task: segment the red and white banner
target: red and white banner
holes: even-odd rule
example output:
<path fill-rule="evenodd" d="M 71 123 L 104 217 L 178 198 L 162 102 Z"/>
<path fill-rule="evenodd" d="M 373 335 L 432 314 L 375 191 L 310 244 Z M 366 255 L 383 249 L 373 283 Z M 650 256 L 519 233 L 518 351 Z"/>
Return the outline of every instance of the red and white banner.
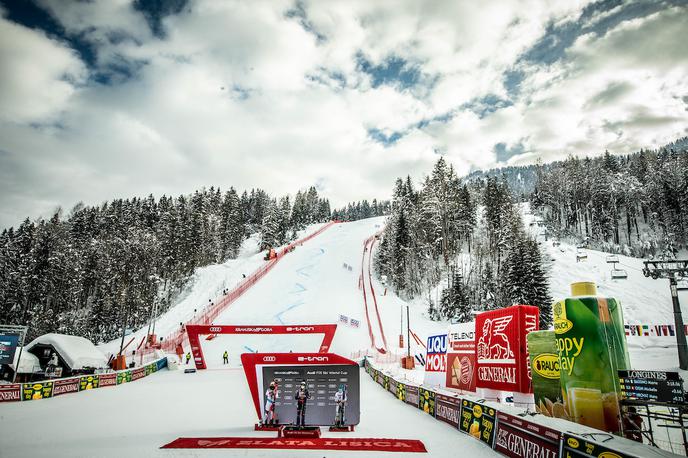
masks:
<path fill-rule="evenodd" d="M 117 374 L 113 373 L 109 373 L 111 374 L 100 374 L 99 379 L 99 386 L 100 388 L 108 386 L 116 386 L 117 376 Z"/>
<path fill-rule="evenodd" d="M 428 337 L 427 342 L 425 365 L 425 374 L 423 384 L 427 386 L 444 386 L 447 360 L 447 334 L 442 334 Z"/>
<path fill-rule="evenodd" d="M 538 307 L 523 305 L 517 305 L 509 307 L 481 313 L 476 316 L 476 335 L 477 387 L 512 392 L 528 393 L 532 392 L 526 341 L 526 334 L 538 329 L 539 311 Z"/>
<path fill-rule="evenodd" d="M 138 368 L 131 371 L 131 377 L 132 381 L 134 381 L 142 378 L 146 376 L 145 366 L 140 368 Z"/>
<path fill-rule="evenodd" d="M 80 378 L 72 378 L 68 379 L 55 380 L 53 387 L 53 397 L 65 394 L 79 391 L 80 383 Z"/>
<path fill-rule="evenodd" d="M 0 402 L 4 402 L 21 401 L 21 384 L 8 384 L 6 385 L 0 385 Z"/>
<path fill-rule="evenodd" d="M 447 360 L 446 371 L 446 378 L 445 383 L 447 387 L 464 391 L 475 392 L 476 386 L 476 371 L 475 336 L 475 322 L 450 325 L 448 336 Z"/>
<path fill-rule="evenodd" d="M 306 325 L 302 326 L 284 325 L 248 325 L 240 326 L 218 325 L 187 325 L 186 329 L 194 360 L 197 369 L 206 369 L 206 366 L 200 342 L 200 335 L 219 334 L 325 334 L 319 349 L 319 353 L 328 353 L 337 328 L 337 324 L 322 324 L 320 325 Z"/>
<path fill-rule="evenodd" d="M 428 451 L 420 440 L 373 438 L 311 438 L 307 439 L 256 437 L 209 437 L 207 438 L 179 438 L 161 447 L 165 449 L 283 449 L 323 450 L 362 451 L 391 452 L 411 452 L 424 453 Z"/>
<path fill-rule="evenodd" d="M 435 411 L 436 413 L 436 418 L 453 426 L 458 428 L 460 422 L 461 412 L 461 399 L 455 397 L 437 394 L 435 399 L 436 403 Z"/>
<path fill-rule="evenodd" d="M 557 458 L 559 454 L 559 442 L 562 434 L 558 431 L 535 423 L 526 421 L 518 417 L 499 412 L 497 413 L 498 423 L 494 446 L 495 450 L 504 455 L 511 458 Z"/>

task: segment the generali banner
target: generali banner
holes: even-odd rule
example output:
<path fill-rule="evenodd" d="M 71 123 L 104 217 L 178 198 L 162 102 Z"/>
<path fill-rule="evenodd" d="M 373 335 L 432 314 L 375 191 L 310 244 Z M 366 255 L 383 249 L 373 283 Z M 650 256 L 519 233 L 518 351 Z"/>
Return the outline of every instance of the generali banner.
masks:
<path fill-rule="evenodd" d="M 461 401 L 459 398 L 438 394 L 437 394 L 435 399 L 436 403 L 436 418 L 457 428 L 459 427 L 461 412 Z"/>
<path fill-rule="evenodd" d="M 447 387 L 465 391 L 475 392 L 476 386 L 476 365 L 475 342 L 475 322 L 450 325 L 448 333 L 448 340 L 446 362 L 445 384 Z"/>
<path fill-rule="evenodd" d="M 506 391 L 526 393 L 532 392 L 526 341 L 526 335 L 530 332 L 538 329 L 539 311 L 537 307 L 524 305 L 516 305 L 509 307 L 481 313 L 476 318 L 476 333 L 477 387 Z"/>
<path fill-rule="evenodd" d="M 447 334 L 442 334 L 428 337 L 427 341 L 427 345 L 425 369 L 424 385 L 431 386 L 443 386 L 445 382 L 445 378 L 447 358 Z"/>
<path fill-rule="evenodd" d="M 21 401 L 21 384 L 7 384 L 5 385 L 0 385 L 0 402 L 4 402 Z"/>
<path fill-rule="evenodd" d="M 53 397 L 65 394 L 79 391 L 80 378 L 70 378 L 68 379 L 54 380 L 53 391 Z"/>
<path fill-rule="evenodd" d="M 500 453 L 512 458 L 557 458 L 559 453 L 559 443 L 561 436 L 560 432 L 522 419 L 502 412 L 497 413 L 498 422 L 497 431 L 494 445 L 494 449 Z"/>

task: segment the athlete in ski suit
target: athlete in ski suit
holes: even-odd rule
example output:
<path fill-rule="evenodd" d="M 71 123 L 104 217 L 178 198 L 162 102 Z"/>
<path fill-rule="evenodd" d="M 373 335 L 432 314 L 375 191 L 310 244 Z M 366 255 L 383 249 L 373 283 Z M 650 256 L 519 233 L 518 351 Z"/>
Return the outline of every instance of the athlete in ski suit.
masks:
<path fill-rule="evenodd" d="M 265 415 L 263 421 L 263 425 L 274 424 L 276 423 L 275 418 L 275 402 L 278 396 L 277 384 L 273 381 L 271 382 L 269 387 L 265 394 L 266 395 L 265 408 Z"/>
<path fill-rule="evenodd" d="M 310 399 L 310 395 L 305 383 L 306 382 L 302 382 L 299 389 L 296 392 L 294 397 L 297 402 L 297 426 L 305 426 L 305 417 L 307 400 Z"/>
<path fill-rule="evenodd" d="M 334 400 L 336 404 L 335 419 L 334 423 L 335 427 L 343 427 L 345 420 L 345 407 L 347 400 L 346 388 L 344 384 L 340 384 L 338 390 L 334 396 Z"/>

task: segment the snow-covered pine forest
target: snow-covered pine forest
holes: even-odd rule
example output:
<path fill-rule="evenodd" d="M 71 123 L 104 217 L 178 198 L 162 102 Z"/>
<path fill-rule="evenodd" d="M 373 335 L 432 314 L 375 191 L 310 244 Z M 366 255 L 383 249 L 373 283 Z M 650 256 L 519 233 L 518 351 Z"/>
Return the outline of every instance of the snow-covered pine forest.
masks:
<path fill-rule="evenodd" d="M 396 293 L 405 298 L 423 298 L 427 303 L 429 315 L 434 319 L 452 319 L 464 322 L 471 320 L 471 311 L 496 308 L 518 303 L 540 306 L 542 325 L 548 327 L 551 322 L 551 301 L 546 273 L 537 243 L 528 237 L 522 224 L 520 209 L 505 181 L 492 177 L 467 184 L 460 181 L 452 167 L 441 157 L 416 191 L 410 178 L 396 180 L 392 205 L 392 214 L 384 231 L 376 259 L 376 268 L 379 275 L 386 276 L 388 283 Z M 441 293 L 437 295 L 437 284 L 441 285 Z"/>
<path fill-rule="evenodd" d="M 581 159 L 573 157 L 539 170 L 535 187 L 531 200 L 533 207 L 540 210 L 546 222 L 554 234 L 564 237 L 589 238 L 591 246 L 607 251 L 640 257 L 657 256 L 673 256 L 688 243 L 688 153 L 685 149 L 662 149 L 658 151 L 643 151 L 625 156 L 615 156 L 606 152 L 602 157 Z"/>
<path fill-rule="evenodd" d="M 18 228 L 4 229 L 0 235 L 0 314 L 5 324 L 28 324 L 30 338 L 49 332 L 57 332 L 83 336 L 97 342 L 111 339 L 117 335 L 123 313 L 127 314 L 127 328 L 139 328 L 150 318 L 152 308 L 157 305 L 158 313 L 163 313 L 185 285 L 196 268 L 236 258 L 244 239 L 257 232 L 261 248 L 281 245 L 293 239 L 297 231 L 312 223 L 330 220 L 331 216 L 329 200 L 319 197 L 314 187 L 296 194 L 293 203 L 288 196 L 276 199 L 259 189 L 239 194 L 232 188 L 224 192 L 212 187 L 176 197 L 117 199 L 98 206 L 77 205 L 65 216 L 60 209 L 48 220 L 31 221 L 27 218 Z"/>
<path fill-rule="evenodd" d="M 441 157 L 416 191 L 410 178 L 397 180 L 393 193 L 392 216 L 385 230 L 376 262 L 379 275 L 387 277 L 389 285 L 404 298 L 421 298 L 426 301 L 429 315 L 436 319 L 470 320 L 470 312 L 521 303 L 537 305 L 541 309 L 542 325 L 547 326 L 551 318 L 547 265 L 536 240 L 528 236 L 521 220 L 520 202 L 528 202 L 544 223 L 549 237 L 584 242 L 592 248 L 640 257 L 675 256 L 688 242 L 688 138 L 682 138 L 657 150 L 645 150 L 629 155 L 613 155 L 608 152 L 596 158 L 570 157 L 565 161 L 476 172 L 461 180 Z"/>

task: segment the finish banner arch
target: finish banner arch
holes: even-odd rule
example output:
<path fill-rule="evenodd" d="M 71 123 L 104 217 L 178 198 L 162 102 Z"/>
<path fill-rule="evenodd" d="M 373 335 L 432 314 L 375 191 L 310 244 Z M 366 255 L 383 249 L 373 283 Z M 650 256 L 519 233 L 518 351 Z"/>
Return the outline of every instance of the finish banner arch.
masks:
<path fill-rule="evenodd" d="M 197 325 L 187 325 L 186 329 L 195 365 L 198 370 L 207 368 L 200 342 L 200 336 L 206 335 L 227 334 L 264 334 L 268 335 L 281 334 L 324 334 L 318 353 L 328 353 L 334 337 L 338 324 L 298 325 Z"/>

